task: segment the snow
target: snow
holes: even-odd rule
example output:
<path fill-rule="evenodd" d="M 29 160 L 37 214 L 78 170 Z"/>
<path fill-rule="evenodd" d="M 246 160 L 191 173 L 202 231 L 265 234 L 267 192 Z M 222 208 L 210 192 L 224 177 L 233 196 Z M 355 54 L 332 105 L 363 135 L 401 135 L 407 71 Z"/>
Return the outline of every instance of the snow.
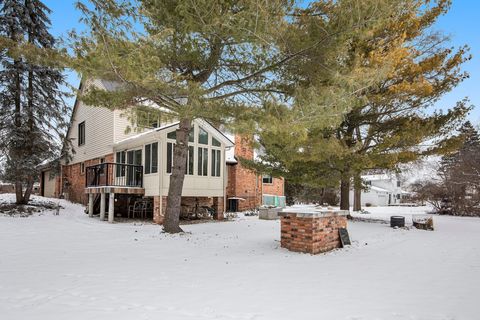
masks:
<path fill-rule="evenodd" d="M 0 319 L 201 319 L 344 319 L 445 320 L 478 319 L 478 289 L 480 285 L 480 219 L 442 216 L 434 216 L 435 231 L 392 229 L 381 223 L 350 222 L 348 227 L 353 246 L 316 256 L 290 252 L 280 247 L 279 238 L 280 234 L 279 221 L 261 220 L 256 217 L 240 217 L 234 221 L 188 225 L 182 227 L 189 233 L 173 236 L 162 233 L 158 225 L 137 222 L 108 224 L 83 213 L 83 207 L 63 200 L 51 199 L 64 207 L 57 216 L 48 211 L 26 218 L 0 216 Z M 390 215 L 424 213 L 428 207 L 379 207 L 367 209 L 372 213 L 363 215 L 387 220 Z M 0 199 L 11 196 L 0 195 Z"/>

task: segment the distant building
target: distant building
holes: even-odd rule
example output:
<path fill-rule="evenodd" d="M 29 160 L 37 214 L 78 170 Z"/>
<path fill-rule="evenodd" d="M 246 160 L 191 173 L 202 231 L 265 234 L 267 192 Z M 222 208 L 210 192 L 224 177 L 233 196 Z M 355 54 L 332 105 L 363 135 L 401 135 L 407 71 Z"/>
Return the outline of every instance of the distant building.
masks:
<path fill-rule="evenodd" d="M 402 197 L 407 193 L 401 189 L 401 182 L 395 175 L 385 174 L 372 174 L 370 175 L 364 175 L 361 177 L 367 188 L 361 192 L 361 206 L 380 206 L 397 205 L 401 203 Z M 353 204 L 353 189 L 350 192 L 350 203 Z"/>

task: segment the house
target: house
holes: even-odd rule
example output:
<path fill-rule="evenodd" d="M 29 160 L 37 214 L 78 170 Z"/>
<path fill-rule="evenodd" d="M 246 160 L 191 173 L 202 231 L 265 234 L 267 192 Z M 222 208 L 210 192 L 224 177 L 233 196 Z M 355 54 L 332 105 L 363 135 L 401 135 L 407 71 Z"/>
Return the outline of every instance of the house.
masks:
<path fill-rule="evenodd" d="M 383 173 L 385 174 L 374 174 L 364 175 L 361 177 L 367 189 L 362 190 L 361 197 L 361 206 L 380 206 L 397 205 L 401 203 L 402 197 L 405 193 L 401 188 L 401 181 L 394 175 Z M 353 189 L 350 192 L 350 203 L 353 203 Z"/>
<path fill-rule="evenodd" d="M 127 215 L 128 208 L 139 198 L 149 198 L 153 204 L 152 213 L 154 223 L 162 223 L 165 212 L 178 122 L 170 120 L 163 123 L 158 117 L 147 115 L 139 116 L 133 121 L 124 115 L 123 111 L 89 106 L 78 100 L 75 103 L 67 136 L 74 144 L 74 152 L 71 161 L 63 164 L 60 173 L 56 174 L 47 166 L 41 173 L 42 196 L 63 197 L 71 201 L 88 205 L 89 213 L 99 212 L 102 220 L 108 212 L 108 218 L 111 222 L 116 215 Z M 260 178 L 255 174 L 241 167 L 236 159 L 251 148 L 245 146 L 234 149 L 234 139 L 220 131 L 208 122 L 197 118 L 193 123 L 189 138 L 188 160 L 182 194 L 182 211 L 190 212 L 199 207 L 213 208 L 216 213 L 216 218 L 221 219 L 226 208 L 240 210 L 256 207 L 268 200 L 268 192 L 283 196 L 283 183 L 271 178 Z M 115 90 L 117 84 L 103 80 L 92 80 L 86 84 L 109 90 Z M 227 205 L 227 199 L 231 200 L 241 202 L 235 207 Z"/>
<path fill-rule="evenodd" d="M 244 167 L 238 160 L 241 158 L 252 160 L 257 159 L 258 150 L 253 149 L 250 145 L 250 141 L 247 137 L 229 135 L 229 138 L 235 142 L 235 147 L 227 151 L 226 164 L 227 162 L 228 181 L 226 193 L 227 199 L 227 211 L 240 211 L 251 210 L 263 205 L 270 205 L 274 206 L 285 207 L 286 203 L 284 193 L 284 179 L 273 177 L 269 175 L 260 175 Z"/>

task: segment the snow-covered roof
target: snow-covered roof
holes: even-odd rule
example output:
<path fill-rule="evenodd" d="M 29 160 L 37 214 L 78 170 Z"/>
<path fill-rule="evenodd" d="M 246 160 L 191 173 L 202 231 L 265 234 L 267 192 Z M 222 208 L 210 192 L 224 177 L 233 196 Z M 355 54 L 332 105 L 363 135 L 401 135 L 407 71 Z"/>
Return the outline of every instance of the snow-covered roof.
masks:
<path fill-rule="evenodd" d="M 134 141 L 140 138 L 149 136 L 154 134 L 154 133 L 173 126 L 178 125 L 179 121 L 172 123 L 171 123 L 161 126 L 157 128 L 150 129 L 129 137 L 121 140 L 115 143 L 114 146 L 119 146 L 124 144 L 128 142 Z"/>
<path fill-rule="evenodd" d="M 370 189 L 377 192 L 386 192 L 386 193 L 390 192 L 389 190 L 375 186 L 369 186 L 369 190 Z"/>
<path fill-rule="evenodd" d="M 361 176 L 362 180 L 367 181 L 388 180 L 392 180 L 391 179 L 395 178 L 395 176 L 390 174 L 373 174 L 371 175 L 363 175 Z"/>
<path fill-rule="evenodd" d="M 166 124 L 157 128 L 147 130 L 119 141 L 114 144 L 115 147 L 121 146 L 134 141 L 141 138 L 145 138 L 153 135 L 157 132 L 161 131 L 165 129 L 173 127 L 178 126 L 179 122 L 180 121 L 176 121 L 168 124 Z M 225 144 L 226 148 L 230 148 L 234 146 L 234 143 L 222 132 L 217 129 L 208 122 L 201 119 L 194 120 L 197 121 L 201 127 L 208 127 L 211 132 L 219 132 L 215 137 Z"/>

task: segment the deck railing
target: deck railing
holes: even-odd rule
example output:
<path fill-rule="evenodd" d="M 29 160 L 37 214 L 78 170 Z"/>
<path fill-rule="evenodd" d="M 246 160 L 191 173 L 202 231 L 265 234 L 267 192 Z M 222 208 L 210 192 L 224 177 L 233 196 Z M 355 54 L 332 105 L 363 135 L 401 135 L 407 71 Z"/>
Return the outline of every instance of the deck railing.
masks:
<path fill-rule="evenodd" d="M 86 168 L 86 178 L 85 183 L 86 187 L 112 186 L 123 187 L 143 187 L 143 167 L 144 166 L 118 163 L 103 163 L 91 166 Z"/>

